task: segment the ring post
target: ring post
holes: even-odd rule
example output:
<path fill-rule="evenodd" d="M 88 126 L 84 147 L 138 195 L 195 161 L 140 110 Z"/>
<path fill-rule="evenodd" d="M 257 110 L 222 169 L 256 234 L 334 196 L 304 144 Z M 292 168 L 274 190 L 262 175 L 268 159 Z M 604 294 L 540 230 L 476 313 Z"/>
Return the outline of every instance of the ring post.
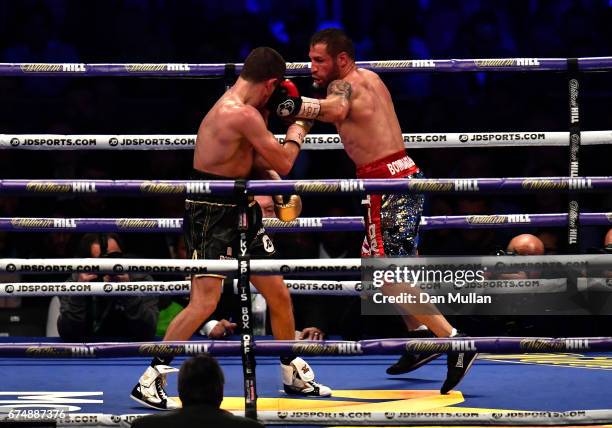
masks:
<path fill-rule="evenodd" d="M 246 181 L 237 179 L 235 189 L 238 201 L 239 219 L 238 223 L 239 241 L 239 252 L 237 258 L 239 266 L 238 285 L 237 284 L 240 303 L 241 337 L 241 352 L 243 368 L 245 403 L 245 417 L 257 420 L 256 364 L 253 347 L 253 335 L 251 301 L 250 284 L 249 280 L 250 274 L 250 256 L 248 250 L 248 243 L 247 234 L 249 229 L 248 200 L 246 189 Z"/>
<path fill-rule="evenodd" d="M 580 85 L 578 77 L 579 75 L 578 58 L 567 58 L 569 100 L 569 177 L 574 178 L 579 177 L 579 155 L 581 143 L 581 130 L 579 105 L 578 101 Z M 570 254 L 579 254 L 579 215 L 580 209 L 578 195 L 570 192 L 568 204 L 568 249 Z"/>

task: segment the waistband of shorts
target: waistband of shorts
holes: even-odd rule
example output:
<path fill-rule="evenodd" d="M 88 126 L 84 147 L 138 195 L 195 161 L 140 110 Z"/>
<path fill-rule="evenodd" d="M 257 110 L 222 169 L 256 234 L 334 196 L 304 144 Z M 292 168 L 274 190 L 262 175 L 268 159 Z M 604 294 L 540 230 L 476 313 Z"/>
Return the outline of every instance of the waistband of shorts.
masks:
<path fill-rule="evenodd" d="M 223 195 L 197 194 L 199 195 L 191 195 L 185 199 L 188 202 L 205 202 L 226 205 L 237 205 L 239 202 L 238 196 L 233 194 Z M 208 181 L 223 180 L 227 180 L 231 181 L 238 179 L 234 177 L 221 176 L 195 169 L 192 169 L 189 179 L 192 180 L 203 180 Z M 252 202 L 255 198 L 251 195 L 247 195 L 248 202 Z"/>
<path fill-rule="evenodd" d="M 419 169 L 411 158 L 406 153 L 404 149 L 375 161 L 361 166 L 357 168 L 356 174 L 358 178 L 396 178 L 409 176 L 419 172 Z"/>

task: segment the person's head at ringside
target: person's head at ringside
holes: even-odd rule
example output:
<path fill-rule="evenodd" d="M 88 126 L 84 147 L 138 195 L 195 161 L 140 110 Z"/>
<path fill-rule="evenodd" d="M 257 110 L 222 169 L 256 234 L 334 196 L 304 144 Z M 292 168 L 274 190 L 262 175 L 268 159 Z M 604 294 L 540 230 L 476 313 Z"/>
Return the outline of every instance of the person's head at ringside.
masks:
<path fill-rule="evenodd" d="M 184 407 L 199 405 L 204 404 L 219 408 L 223 399 L 224 389 L 224 377 L 223 372 L 216 359 L 208 354 L 200 354 L 185 361 L 181 366 L 178 377 L 178 389 L 179 397 Z"/>
<path fill-rule="evenodd" d="M 87 233 L 81 238 L 78 244 L 75 256 L 79 258 L 97 258 L 101 257 L 118 258 L 123 258 L 123 244 L 121 238 L 116 233 Z M 126 281 L 130 279 L 128 273 L 107 275 L 92 273 L 80 273 L 78 277 L 79 281 Z"/>
<path fill-rule="evenodd" d="M 531 234 L 522 234 L 516 236 L 512 238 L 507 247 L 507 252 L 517 255 L 543 255 L 545 251 L 544 243 L 537 237 Z"/>
<path fill-rule="evenodd" d="M 604 238 L 604 244 L 603 242 L 604 249 L 607 249 L 608 247 L 612 247 L 612 228 L 610 228 L 606 234 Z"/>
<path fill-rule="evenodd" d="M 249 91 L 250 103 L 257 108 L 261 108 L 265 106 L 274 91 L 284 76 L 286 68 L 285 59 L 275 50 L 268 47 L 259 47 L 252 50 L 245 60 L 238 81 L 250 85 Z"/>
<path fill-rule="evenodd" d="M 347 36 L 343 30 L 336 28 L 328 28 L 319 31 L 313 35 L 310 41 L 310 45 L 309 56 L 312 64 L 311 69 L 311 75 L 316 85 L 320 87 L 325 87 L 334 80 L 343 78 L 350 69 L 354 66 L 355 60 L 355 49 L 352 40 Z"/>
<path fill-rule="evenodd" d="M 79 242 L 77 250 L 76 257 L 85 258 L 92 258 L 105 257 L 109 255 L 116 257 L 122 254 L 122 249 L 123 245 L 119 236 L 114 233 L 103 234 L 93 233 L 84 234 Z"/>

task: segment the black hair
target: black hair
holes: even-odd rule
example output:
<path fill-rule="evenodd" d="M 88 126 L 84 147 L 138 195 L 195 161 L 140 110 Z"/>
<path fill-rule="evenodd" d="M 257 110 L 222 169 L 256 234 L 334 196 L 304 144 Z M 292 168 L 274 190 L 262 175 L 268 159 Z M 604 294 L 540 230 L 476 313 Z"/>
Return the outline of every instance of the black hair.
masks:
<path fill-rule="evenodd" d="M 330 56 L 335 57 L 344 51 L 353 61 L 355 58 L 355 49 L 352 40 L 348 37 L 344 31 L 338 28 L 327 28 L 317 32 L 311 37 L 310 44 L 311 47 L 321 43 L 326 45 L 326 51 Z"/>
<path fill-rule="evenodd" d="M 224 376 L 221 368 L 216 359 L 208 354 L 200 354 L 185 361 L 181 366 L 178 377 L 178 389 L 180 400 L 184 406 L 203 404 L 208 404 L 216 407 L 220 406 L 223 399 L 224 385 Z"/>
<path fill-rule="evenodd" d="M 116 241 L 120 249 L 123 249 L 123 244 L 121 238 L 116 233 L 87 233 L 80 239 L 75 256 L 81 258 L 88 258 L 92 257 L 91 248 L 94 244 L 99 244 L 101 248 L 101 257 L 108 255 L 108 240 L 112 239 Z"/>
<path fill-rule="evenodd" d="M 286 66 L 285 61 L 281 55 L 274 49 L 267 47 L 259 47 L 252 50 L 245 60 L 240 75 L 241 78 L 255 83 L 259 83 L 273 78 L 282 79 L 286 70 Z"/>

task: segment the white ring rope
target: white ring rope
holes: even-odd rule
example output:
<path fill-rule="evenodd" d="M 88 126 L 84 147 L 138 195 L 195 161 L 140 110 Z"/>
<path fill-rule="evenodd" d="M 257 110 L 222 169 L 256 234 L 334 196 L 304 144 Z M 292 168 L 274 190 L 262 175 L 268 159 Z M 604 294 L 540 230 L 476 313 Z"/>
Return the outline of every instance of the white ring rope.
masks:
<path fill-rule="evenodd" d="M 0 149 L 52 150 L 191 150 L 195 146 L 196 136 L 192 134 L 155 134 L 101 135 L 88 134 L 84 135 L 42 134 L 0 134 Z M 406 148 L 467 147 L 569 146 L 569 132 L 517 131 L 509 132 L 476 132 L 454 133 L 403 133 Z M 303 150 L 319 150 L 342 149 L 341 141 L 338 134 L 311 134 L 306 137 Z M 612 143 L 612 130 L 582 131 L 581 136 L 581 145 L 600 145 Z M 281 142 L 285 135 L 276 135 Z"/>
<path fill-rule="evenodd" d="M 130 281 L 126 282 L 20 282 L 0 284 L 0 297 L 32 297 L 55 296 L 103 296 L 107 297 L 122 296 L 189 295 L 191 286 L 189 281 Z M 529 279 L 487 280 L 480 283 L 467 283 L 462 287 L 476 293 L 481 292 L 489 294 L 554 293 L 564 292 L 567 288 L 567 280 L 563 278 L 552 278 L 548 279 Z M 344 296 L 358 296 L 362 290 L 361 281 L 305 280 L 285 279 L 285 283 L 291 294 L 296 295 Z M 605 285 L 605 278 L 582 278 L 584 285 L 579 287 L 579 291 L 603 291 L 612 292 L 612 287 L 602 288 L 602 280 Z M 444 287 L 445 284 L 437 282 L 418 282 L 416 287 L 423 290 L 428 290 Z M 234 280 L 234 293 L 237 293 L 237 280 Z M 258 293 L 257 289 L 252 286 L 251 293 Z"/>
<path fill-rule="evenodd" d="M 234 273 L 238 271 L 238 260 L 144 259 L 73 258 L 53 259 L 32 259 L 6 258 L 0 260 L 0 273 L 55 274 L 65 273 L 69 274 L 78 272 L 122 274 L 126 273 L 179 274 Z M 531 269 L 542 270 L 548 268 L 602 268 L 609 269 L 612 264 L 612 254 L 579 254 L 575 255 L 507 256 L 422 257 L 395 259 L 365 259 L 370 266 L 383 266 L 393 264 L 398 266 L 418 268 L 431 265 L 438 266 L 452 266 L 477 265 L 488 268 L 499 268 L 520 270 Z M 264 275 L 286 274 L 335 274 L 347 275 L 360 273 L 363 259 L 357 258 L 341 259 L 260 259 L 250 260 L 251 272 Z"/>
<path fill-rule="evenodd" d="M 258 411 L 258 420 L 267 424 L 300 425 L 387 426 L 455 426 L 459 425 L 468 426 L 553 426 L 602 425 L 612 423 L 612 410 L 604 409 L 561 411 L 519 411 L 475 412 L 465 408 L 465 411 L 418 411 L 414 412 L 348 411 L 339 412 L 322 410 L 318 411 L 300 410 L 276 411 Z M 57 418 L 57 427 L 83 426 L 95 426 L 129 428 L 135 419 L 147 415 L 146 413 L 129 414 L 79 413 L 68 413 L 62 418 Z M 0 416 L 0 422 L 28 421 L 32 422 L 41 418 L 35 418 Z M 244 411 L 232 411 L 235 415 L 244 416 Z"/>

